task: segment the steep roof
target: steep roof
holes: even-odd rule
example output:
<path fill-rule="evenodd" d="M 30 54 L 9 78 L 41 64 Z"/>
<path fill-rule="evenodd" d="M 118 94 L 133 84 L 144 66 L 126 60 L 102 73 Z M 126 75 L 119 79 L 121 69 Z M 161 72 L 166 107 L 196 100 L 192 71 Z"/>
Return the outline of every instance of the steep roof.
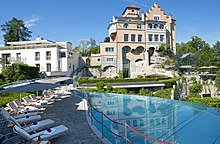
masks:
<path fill-rule="evenodd" d="M 132 5 L 127 6 L 123 13 L 122 12 L 122 16 L 128 8 L 133 9 L 137 9 L 137 10 L 141 9 L 137 7 L 131 4 Z"/>

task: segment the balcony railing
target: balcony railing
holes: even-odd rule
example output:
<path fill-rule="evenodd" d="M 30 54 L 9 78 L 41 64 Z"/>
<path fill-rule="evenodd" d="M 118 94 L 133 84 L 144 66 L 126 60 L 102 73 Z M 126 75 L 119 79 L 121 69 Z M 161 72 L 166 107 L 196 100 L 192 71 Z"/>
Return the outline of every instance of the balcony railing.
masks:
<path fill-rule="evenodd" d="M 57 44 L 37 44 L 35 45 L 28 45 L 14 46 L 0 46 L 0 50 L 9 50 L 24 49 L 28 49 L 43 48 L 55 48 L 53 47 L 61 48 L 65 49 L 65 48 Z"/>

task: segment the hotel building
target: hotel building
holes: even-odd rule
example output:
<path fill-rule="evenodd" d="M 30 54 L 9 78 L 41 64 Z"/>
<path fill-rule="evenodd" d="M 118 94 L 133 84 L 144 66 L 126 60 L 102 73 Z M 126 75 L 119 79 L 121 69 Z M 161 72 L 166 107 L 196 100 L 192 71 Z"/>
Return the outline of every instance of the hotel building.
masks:
<path fill-rule="evenodd" d="M 55 42 L 48 40 L 44 40 L 44 39 L 40 37 L 33 41 L 11 42 L 7 42 L 8 46 L 1 46 L 0 49 L 0 57 L 2 60 L 4 65 L 9 65 L 15 63 L 19 63 L 26 64 L 30 66 L 34 66 L 39 67 L 39 71 L 48 75 L 46 76 L 69 76 L 74 73 L 74 72 L 78 67 L 78 55 L 72 51 L 72 44 L 69 42 Z"/>
<path fill-rule="evenodd" d="M 161 44 L 168 44 L 173 52 L 176 53 L 175 22 L 171 15 L 166 15 L 159 5 L 154 2 L 154 6 L 148 10 L 145 14 L 143 11 L 140 15 L 139 10 L 141 9 L 133 5 L 128 6 L 124 11 L 121 16 L 113 16 L 112 20 L 108 26 L 110 42 L 104 42 L 100 44 L 100 54 L 97 59 L 97 54 L 94 58 L 90 56 L 90 61 L 97 64 L 101 63 L 102 71 L 102 76 L 109 77 L 116 76 L 120 70 L 123 71 L 124 77 L 137 77 L 137 75 L 143 75 L 138 67 L 140 62 L 146 71 L 151 64 L 151 58 L 156 52 L 159 48 Z"/>

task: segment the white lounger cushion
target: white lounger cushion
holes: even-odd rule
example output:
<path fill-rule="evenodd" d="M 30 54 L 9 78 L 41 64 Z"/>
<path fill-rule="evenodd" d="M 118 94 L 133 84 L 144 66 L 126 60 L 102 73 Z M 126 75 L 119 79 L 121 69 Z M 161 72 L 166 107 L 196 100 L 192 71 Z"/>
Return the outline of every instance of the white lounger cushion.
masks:
<path fill-rule="evenodd" d="M 14 129 L 14 132 L 18 134 L 24 138 L 29 141 L 31 140 L 36 142 L 38 141 L 38 137 L 40 134 L 41 139 L 52 139 L 59 136 L 60 135 L 65 133 L 68 129 L 68 128 L 62 125 L 51 128 L 52 132 L 51 133 L 47 132 L 47 130 L 42 131 L 31 135 L 29 134 L 19 127 L 15 125 L 13 131 Z"/>
<path fill-rule="evenodd" d="M 33 116 L 29 116 L 29 118 L 26 117 L 18 119 L 16 120 L 20 123 L 26 123 L 26 124 L 38 121 L 42 118 L 41 117 L 40 115 L 35 115 Z"/>
<path fill-rule="evenodd" d="M 50 119 L 44 119 L 46 120 L 39 121 L 38 120 L 37 125 L 32 125 L 28 127 L 23 128 L 23 130 L 26 130 L 24 131 L 29 132 L 38 131 L 50 126 L 51 125 L 55 122 L 54 121 Z"/>
<path fill-rule="evenodd" d="M 65 133 L 68 129 L 68 128 L 63 125 L 61 125 L 51 128 L 52 131 L 50 133 L 46 130 L 39 132 L 35 134 L 30 135 L 33 137 L 40 135 L 39 134 L 41 135 L 41 139 L 52 139 L 56 137 Z M 32 140 L 36 142 L 37 142 L 38 138 L 37 137 Z"/>

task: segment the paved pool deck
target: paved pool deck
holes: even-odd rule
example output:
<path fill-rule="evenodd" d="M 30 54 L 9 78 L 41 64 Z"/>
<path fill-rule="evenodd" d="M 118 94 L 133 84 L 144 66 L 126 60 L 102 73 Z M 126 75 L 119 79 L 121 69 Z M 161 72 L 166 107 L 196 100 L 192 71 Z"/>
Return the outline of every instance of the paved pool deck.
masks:
<path fill-rule="evenodd" d="M 72 97 L 66 98 L 61 101 L 57 102 L 55 102 L 52 106 L 47 108 L 42 115 L 42 119 L 47 119 L 47 118 L 51 119 L 55 121 L 54 126 L 59 125 L 65 125 L 69 129 L 66 135 L 61 136 L 56 138 L 50 141 L 54 144 L 102 144 L 102 141 L 96 137 L 90 126 L 87 121 L 86 116 L 86 111 L 81 111 L 77 110 L 78 105 L 75 105 L 81 101 L 80 97 L 72 96 Z"/>

